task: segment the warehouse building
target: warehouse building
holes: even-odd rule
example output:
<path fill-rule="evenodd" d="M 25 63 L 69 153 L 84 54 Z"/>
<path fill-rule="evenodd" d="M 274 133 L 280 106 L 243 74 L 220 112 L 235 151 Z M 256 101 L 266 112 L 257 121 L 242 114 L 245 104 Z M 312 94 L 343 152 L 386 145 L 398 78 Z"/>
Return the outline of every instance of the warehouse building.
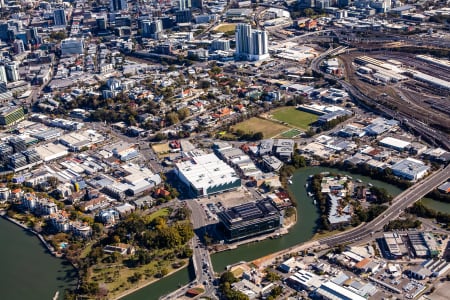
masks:
<path fill-rule="evenodd" d="M 235 189 L 241 186 L 241 180 L 237 175 L 234 169 L 218 158 L 214 153 L 209 154 L 194 156 L 188 160 L 176 164 L 176 168 L 175 171 L 180 180 L 188 186 L 190 194 L 196 197 L 202 197 L 230 190 Z"/>
<path fill-rule="evenodd" d="M 394 138 L 390 137 L 386 137 L 380 141 L 380 145 L 389 148 L 399 151 L 404 151 L 410 144 L 409 142 Z"/>
<path fill-rule="evenodd" d="M 361 300 L 365 300 L 367 299 L 350 290 L 335 283 L 331 281 L 328 281 L 320 286 L 315 292 L 316 295 L 323 299 L 332 300 L 342 299 Z"/>
<path fill-rule="evenodd" d="M 420 179 L 424 177 L 427 173 L 429 169 L 429 166 L 427 166 L 422 162 L 418 160 L 411 158 L 407 158 L 398 162 L 391 167 L 393 174 L 397 176 L 408 180 L 415 181 Z"/>
<path fill-rule="evenodd" d="M 279 228 L 282 223 L 281 215 L 274 205 L 268 200 L 266 199 L 256 202 L 247 203 L 230 208 L 217 214 L 220 221 L 220 226 L 224 233 L 226 241 L 233 242 L 261 234 L 272 232 Z"/>
<path fill-rule="evenodd" d="M 439 251 L 436 240 L 432 234 L 427 232 L 408 232 L 408 238 L 410 242 L 414 252 L 417 257 L 436 257 L 439 255 Z"/>
<path fill-rule="evenodd" d="M 35 148 L 36 151 L 43 160 L 44 162 L 48 162 L 54 160 L 64 157 L 68 155 L 68 148 L 60 144 L 49 143 L 49 144 L 42 145 Z"/>

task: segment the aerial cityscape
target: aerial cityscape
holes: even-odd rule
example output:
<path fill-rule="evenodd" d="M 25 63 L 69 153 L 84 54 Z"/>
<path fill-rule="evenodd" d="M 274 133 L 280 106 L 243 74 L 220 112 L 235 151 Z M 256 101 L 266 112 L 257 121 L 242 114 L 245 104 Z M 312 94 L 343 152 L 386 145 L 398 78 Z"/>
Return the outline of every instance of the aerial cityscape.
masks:
<path fill-rule="evenodd" d="M 450 5 L 448 1 L 426 0 L 173 0 L 30 1 L 0 0 L 0 241 L 0 284 L 2 299 L 98 299 L 153 300 L 186 299 L 284 299 L 367 300 L 398 299 L 449 300 L 450 283 Z"/>

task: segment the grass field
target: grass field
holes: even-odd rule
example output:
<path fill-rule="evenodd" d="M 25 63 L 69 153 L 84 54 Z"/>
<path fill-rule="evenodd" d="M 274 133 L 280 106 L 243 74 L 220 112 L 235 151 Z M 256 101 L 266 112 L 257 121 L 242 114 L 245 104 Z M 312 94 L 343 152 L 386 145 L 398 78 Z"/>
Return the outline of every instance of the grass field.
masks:
<path fill-rule="evenodd" d="M 169 216 L 170 212 L 169 208 L 163 208 L 153 213 L 146 217 L 146 221 L 149 222 L 150 222 L 159 217 Z"/>
<path fill-rule="evenodd" d="M 286 132 L 283 132 L 280 136 L 284 138 L 293 138 L 301 134 L 302 132 L 300 130 L 296 129 L 292 129 Z"/>
<path fill-rule="evenodd" d="M 170 148 L 168 143 L 163 143 L 159 144 L 152 144 L 151 146 L 153 150 L 157 155 L 159 159 L 161 159 L 169 155 Z"/>
<path fill-rule="evenodd" d="M 223 32 L 223 33 L 231 31 L 234 31 L 236 27 L 236 24 L 235 24 L 224 23 L 219 25 L 214 28 L 214 31 L 219 32 Z"/>
<path fill-rule="evenodd" d="M 262 132 L 265 139 L 266 138 L 271 138 L 285 131 L 289 130 L 290 127 L 267 120 L 255 117 L 254 117 L 242 122 L 237 124 L 232 127 L 235 130 L 241 130 L 247 133 L 251 133 Z"/>
<path fill-rule="evenodd" d="M 306 131 L 312 123 L 316 122 L 319 116 L 309 113 L 298 110 L 294 107 L 283 107 L 272 111 L 270 113 L 272 116 L 272 118 L 282 122 L 284 122 L 292 126 Z"/>

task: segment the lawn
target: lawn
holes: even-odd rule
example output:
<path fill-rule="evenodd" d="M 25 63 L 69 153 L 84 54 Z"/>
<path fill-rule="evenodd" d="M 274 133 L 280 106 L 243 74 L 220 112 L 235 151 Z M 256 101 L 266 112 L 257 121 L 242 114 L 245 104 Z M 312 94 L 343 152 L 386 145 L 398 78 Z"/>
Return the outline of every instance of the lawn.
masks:
<path fill-rule="evenodd" d="M 284 122 L 290 125 L 306 131 L 312 123 L 316 122 L 319 116 L 309 113 L 298 110 L 294 107 L 283 107 L 272 111 L 270 113 L 272 116 L 272 118 L 282 122 Z"/>
<path fill-rule="evenodd" d="M 280 135 L 281 137 L 286 138 L 292 138 L 296 137 L 302 133 L 300 130 L 296 129 L 291 129 L 291 130 L 284 132 Z"/>
<path fill-rule="evenodd" d="M 152 144 L 151 146 L 153 150 L 157 155 L 160 160 L 169 154 L 170 148 L 168 143 L 162 143 L 160 144 Z"/>
<path fill-rule="evenodd" d="M 224 23 L 219 25 L 214 28 L 214 31 L 219 32 L 223 32 L 223 33 L 227 32 L 234 31 L 236 27 L 236 24 Z"/>
<path fill-rule="evenodd" d="M 164 217 L 169 215 L 170 213 L 170 212 L 169 208 L 163 208 L 153 213 L 146 217 L 146 221 L 150 222 L 159 217 Z"/>
<path fill-rule="evenodd" d="M 271 138 L 285 131 L 289 130 L 289 127 L 281 124 L 276 123 L 272 121 L 256 117 L 254 117 L 247 120 L 237 124 L 232 127 L 233 130 L 241 130 L 246 133 L 251 133 L 262 132 L 265 139 L 266 138 Z"/>

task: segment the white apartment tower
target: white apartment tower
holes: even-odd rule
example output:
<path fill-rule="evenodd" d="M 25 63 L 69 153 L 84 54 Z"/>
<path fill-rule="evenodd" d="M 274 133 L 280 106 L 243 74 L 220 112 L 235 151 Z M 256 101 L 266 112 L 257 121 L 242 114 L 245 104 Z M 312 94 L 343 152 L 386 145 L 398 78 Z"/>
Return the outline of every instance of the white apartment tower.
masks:
<path fill-rule="evenodd" d="M 18 63 L 16 62 L 7 62 L 5 66 L 6 76 L 8 80 L 8 81 L 13 82 L 20 80 L 18 68 Z"/>
<path fill-rule="evenodd" d="M 7 82 L 7 77 L 5 67 L 4 65 L 0 65 L 0 82 L 2 82 L 7 83 L 8 81 Z"/>
<path fill-rule="evenodd" d="M 253 30 L 249 24 L 238 24 L 236 27 L 236 56 L 241 59 L 258 60 L 265 59 L 269 57 L 268 46 L 268 36 L 266 31 L 257 30 Z"/>

